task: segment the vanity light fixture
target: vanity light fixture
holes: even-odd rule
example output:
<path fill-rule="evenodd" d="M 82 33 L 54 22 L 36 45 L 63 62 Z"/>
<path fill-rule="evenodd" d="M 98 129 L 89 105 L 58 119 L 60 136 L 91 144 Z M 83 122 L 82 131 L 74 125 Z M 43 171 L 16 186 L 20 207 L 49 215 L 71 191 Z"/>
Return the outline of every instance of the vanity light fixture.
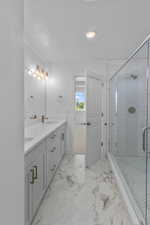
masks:
<path fill-rule="evenodd" d="M 36 77 L 36 74 L 35 73 L 31 74 L 34 76 L 32 77 Z"/>
<path fill-rule="evenodd" d="M 45 80 L 48 80 L 48 72 L 45 72 Z"/>
<path fill-rule="evenodd" d="M 35 67 L 31 66 L 30 67 L 26 67 L 25 70 L 31 77 L 35 72 Z"/>
<path fill-rule="evenodd" d="M 38 80 L 47 80 L 48 78 L 48 72 L 47 72 L 42 68 L 38 65 L 37 64 L 36 73 Z"/>
<path fill-rule="evenodd" d="M 30 69 L 29 68 L 28 73 L 31 77 L 32 75 L 32 70 Z"/>
<path fill-rule="evenodd" d="M 42 68 L 38 65 L 34 68 L 35 67 L 27 68 L 26 69 L 26 70 L 30 76 L 32 76 L 38 79 L 39 80 L 47 80 L 48 78 L 48 72 L 47 72 Z"/>
<path fill-rule="evenodd" d="M 96 34 L 96 32 L 94 31 L 90 31 L 86 33 L 86 37 L 89 39 L 91 39 L 95 38 Z"/>

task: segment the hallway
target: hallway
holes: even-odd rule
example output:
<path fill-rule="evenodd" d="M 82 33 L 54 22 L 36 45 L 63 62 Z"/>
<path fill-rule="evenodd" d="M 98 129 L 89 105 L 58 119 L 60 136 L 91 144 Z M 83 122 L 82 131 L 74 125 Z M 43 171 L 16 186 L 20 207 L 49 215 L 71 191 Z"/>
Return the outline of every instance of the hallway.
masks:
<path fill-rule="evenodd" d="M 33 225 L 132 225 L 129 221 L 128 214 L 126 210 L 123 202 L 118 191 L 115 180 L 108 162 L 104 160 L 97 163 L 89 169 L 85 169 L 85 159 L 84 155 L 68 155 L 64 157 L 64 158 L 55 176 L 50 188 L 47 193 L 38 214 L 34 220 Z"/>

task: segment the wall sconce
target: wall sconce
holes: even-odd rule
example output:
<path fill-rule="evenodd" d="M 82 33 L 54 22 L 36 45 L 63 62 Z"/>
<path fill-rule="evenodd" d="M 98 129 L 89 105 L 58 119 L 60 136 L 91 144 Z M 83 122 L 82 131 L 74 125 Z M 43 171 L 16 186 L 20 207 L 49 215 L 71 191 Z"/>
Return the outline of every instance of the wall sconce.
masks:
<path fill-rule="evenodd" d="M 47 80 L 48 78 L 48 72 L 47 72 L 42 68 L 38 65 L 35 67 L 33 67 L 33 66 L 29 68 L 26 68 L 27 73 L 31 76 L 35 77 L 39 80 Z"/>

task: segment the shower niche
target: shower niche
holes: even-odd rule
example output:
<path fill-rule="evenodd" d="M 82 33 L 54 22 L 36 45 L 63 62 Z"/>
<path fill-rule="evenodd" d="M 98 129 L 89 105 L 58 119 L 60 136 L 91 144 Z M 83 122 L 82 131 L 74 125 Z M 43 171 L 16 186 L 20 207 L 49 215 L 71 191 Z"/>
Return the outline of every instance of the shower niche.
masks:
<path fill-rule="evenodd" d="M 125 182 L 124 188 L 129 201 L 140 225 L 142 220 L 143 225 L 150 225 L 150 153 L 149 155 L 150 149 L 150 128 L 149 130 L 150 123 L 149 119 L 150 105 L 149 72 L 148 74 L 149 62 L 149 37 L 146 40 L 121 67 L 113 76 L 110 81 L 110 143 L 109 158 L 115 168 L 115 173 L 121 174 L 119 179 L 122 184 Z"/>

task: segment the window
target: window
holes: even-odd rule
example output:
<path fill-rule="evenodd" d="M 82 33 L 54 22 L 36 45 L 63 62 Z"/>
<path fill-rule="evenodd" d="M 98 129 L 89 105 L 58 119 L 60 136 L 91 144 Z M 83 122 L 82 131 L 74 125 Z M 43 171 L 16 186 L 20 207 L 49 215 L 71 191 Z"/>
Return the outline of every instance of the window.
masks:
<path fill-rule="evenodd" d="M 76 106 L 76 111 L 85 111 L 85 93 L 81 92 L 76 92 L 76 97 L 75 95 L 76 101 L 76 105 L 75 108 Z"/>
<path fill-rule="evenodd" d="M 85 104 L 86 100 L 85 93 L 85 77 L 76 77 L 75 80 L 75 111 L 85 111 Z"/>

